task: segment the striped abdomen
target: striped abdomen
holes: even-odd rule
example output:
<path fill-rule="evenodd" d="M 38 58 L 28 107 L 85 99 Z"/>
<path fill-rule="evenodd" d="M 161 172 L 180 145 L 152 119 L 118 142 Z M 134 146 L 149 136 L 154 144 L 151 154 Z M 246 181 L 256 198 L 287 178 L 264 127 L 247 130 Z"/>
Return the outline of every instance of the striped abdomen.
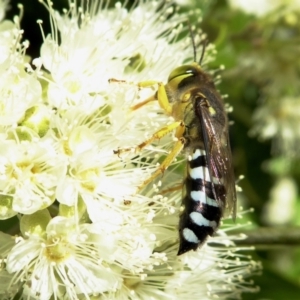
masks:
<path fill-rule="evenodd" d="M 182 254 L 190 250 L 196 250 L 200 245 L 204 243 L 208 235 L 212 236 L 219 225 L 223 210 L 225 192 L 225 188 L 221 183 L 220 185 L 221 178 L 210 178 L 206 154 L 204 150 L 200 149 L 196 149 L 192 155 L 188 162 L 188 174 L 185 182 L 186 194 L 183 200 L 184 210 L 180 218 L 179 230 L 180 234 L 180 245 L 178 255 Z M 220 200 L 216 202 L 216 196 Z M 213 185 L 214 186 L 215 194 L 213 191 Z"/>

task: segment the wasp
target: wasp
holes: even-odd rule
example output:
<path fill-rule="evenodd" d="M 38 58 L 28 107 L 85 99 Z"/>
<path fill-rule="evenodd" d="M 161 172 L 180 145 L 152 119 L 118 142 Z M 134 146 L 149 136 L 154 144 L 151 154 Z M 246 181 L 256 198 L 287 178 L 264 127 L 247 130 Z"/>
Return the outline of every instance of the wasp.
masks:
<path fill-rule="evenodd" d="M 183 210 L 180 216 L 179 225 L 179 235 L 180 243 L 178 253 L 180 255 L 191 250 L 195 250 L 205 242 L 208 236 L 212 236 L 216 231 L 225 212 L 229 211 L 235 218 L 236 206 L 236 193 L 231 151 L 229 142 L 228 123 L 227 115 L 222 98 L 216 89 L 213 78 L 200 67 L 205 51 L 205 43 L 199 62 L 196 62 L 196 46 L 192 37 L 194 50 L 194 62 L 190 64 L 179 66 L 170 73 L 167 83 L 151 81 L 141 82 L 138 86 L 145 87 L 158 84 L 157 92 L 149 98 L 131 108 L 135 110 L 151 101 L 157 101 L 166 114 L 174 118 L 174 122 L 160 129 L 147 140 L 136 147 L 138 151 L 142 149 L 147 145 L 169 133 L 175 131 L 177 141 L 172 149 L 160 166 L 142 186 L 145 186 L 158 176 L 162 174 L 180 152 L 185 152 L 187 159 L 186 174 L 183 185 L 183 195 L 182 200 Z M 120 149 L 114 153 L 119 154 L 124 150 Z"/>

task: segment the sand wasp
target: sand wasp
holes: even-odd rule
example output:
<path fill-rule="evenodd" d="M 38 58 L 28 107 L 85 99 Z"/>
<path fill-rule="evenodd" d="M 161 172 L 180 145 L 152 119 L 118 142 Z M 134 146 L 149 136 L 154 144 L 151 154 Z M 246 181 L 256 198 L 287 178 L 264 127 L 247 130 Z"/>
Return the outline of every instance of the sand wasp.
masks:
<path fill-rule="evenodd" d="M 236 196 L 235 183 L 229 139 L 227 114 L 221 97 L 214 84 L 212 77 L 201 69 L 201 65 L 205 51 L 204 44 L 200 60 L 196 63 L 196 48 L 194 38 L 192 37 L 194 52 L 194 63 L 180 66 L 170 73 L 167 83 L 148 81 L 138 83 L 141 88 L 157 84 L 158 88 L 156 93 L 149 98 L 134 106 L 131 110 L 136 110 L 151 101 L 157 101 L 166 114 L 174 118 L 174 123 L 161 128 L 148 139 L 135 148 L 139 151 L 149 144 L 174 130 L 177 141 L 169 154 L 149 179 L 144 182 L 143 187 L 164 172 L 178 154 L 183 151 L 187 157 L 187 172 L 183 186 L 184 191 L 182 202 L 184 209 L 180 216 L 179 227 L 180 244 L 178 256 L 190 250 L 195 250 L 204 243 L 208 236 L 212 236 L 217 229 L 225 210 L 229 210 L 235 217 Z M 113 152 L 119 154 L 124 150 L 120 149 Z"/>

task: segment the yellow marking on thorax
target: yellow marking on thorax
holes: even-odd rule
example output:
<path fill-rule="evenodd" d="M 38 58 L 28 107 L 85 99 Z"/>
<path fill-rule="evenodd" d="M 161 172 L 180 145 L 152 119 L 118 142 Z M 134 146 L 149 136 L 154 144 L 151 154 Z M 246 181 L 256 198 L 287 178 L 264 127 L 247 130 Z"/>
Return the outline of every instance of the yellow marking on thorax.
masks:
<path fill-rule="evenodd" d="M 208 109 L 211 116 L 214 116 L 216 114 L 216 110 L 211 106 L 210 105 Z"/>

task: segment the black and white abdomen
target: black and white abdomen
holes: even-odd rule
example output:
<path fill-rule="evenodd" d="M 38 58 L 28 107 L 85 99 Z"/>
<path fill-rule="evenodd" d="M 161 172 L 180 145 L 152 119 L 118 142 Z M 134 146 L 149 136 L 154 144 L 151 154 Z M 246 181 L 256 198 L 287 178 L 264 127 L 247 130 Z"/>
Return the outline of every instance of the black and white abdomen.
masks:
<path fill-rule="evenodd" d="M 222 216 L 225 192 L 225 188 L 221 183 L 223 179 L 209 176 L 214 173 L 209 171 L 209 167 L 207 163 L 207 156 L 205 150 L 199 149 L 195 149 L 188 161 L 188 172 L 185 184 L 186 193 L 183 199 L 184 210 L 180 217 L 179 229 L 180 237 L 180 245 L 178 255 L 182 254 L 190 250 L 196 250 L 200 245 L 204 243 L 208 235 L 212 236 L 218 227 Z"/>

